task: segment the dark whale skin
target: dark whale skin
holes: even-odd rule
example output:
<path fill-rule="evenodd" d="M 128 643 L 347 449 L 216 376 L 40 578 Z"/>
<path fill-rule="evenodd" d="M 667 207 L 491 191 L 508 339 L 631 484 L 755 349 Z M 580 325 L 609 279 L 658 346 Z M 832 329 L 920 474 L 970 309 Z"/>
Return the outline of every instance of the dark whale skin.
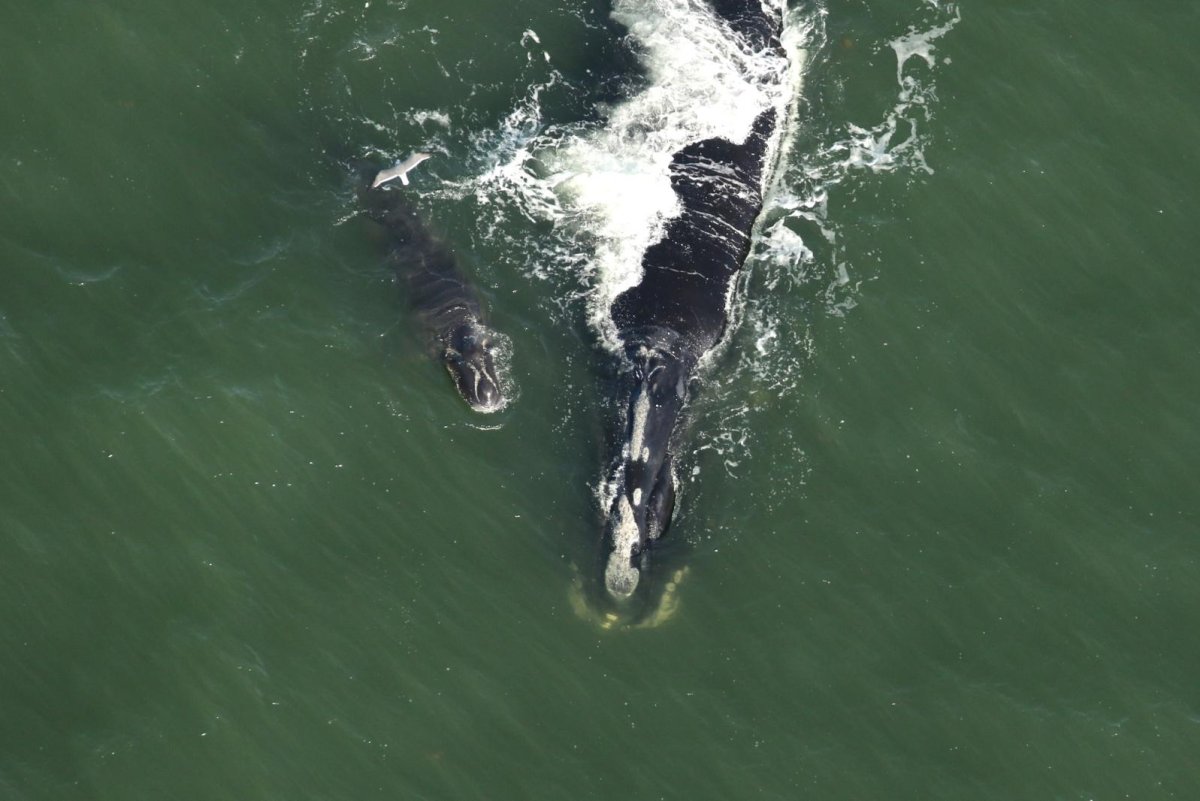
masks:
<path fill-rule="evenodd" d="M 665 327 L 682 336 L 697 357 L 711 349 L 722 338 L 728 319 L 728 293 L 750 250 L 752 228 L 762 207 L 761 187 L 768 140 L 775 127 L 775 111 L 762 112 L 746 142 L 739 145 L 723 139 L 709 139 L 690 145 L 674 155 L 670 169 L 672 188 L 683 205 L 682 213 L 669 222 L 663 238 L 646 250 L 642 262 L 642 281 L 617 297 L 610 314 L 625 345 L 638 344 L 639 333 Z"/>

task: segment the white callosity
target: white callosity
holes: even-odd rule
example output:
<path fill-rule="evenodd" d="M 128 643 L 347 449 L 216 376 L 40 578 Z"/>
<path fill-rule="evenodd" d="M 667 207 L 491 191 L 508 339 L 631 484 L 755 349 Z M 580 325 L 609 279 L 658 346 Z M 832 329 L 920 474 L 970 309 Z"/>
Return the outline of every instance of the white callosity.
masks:
<path fill-rule="evenodd" d="M 614 595 L 625 597 L 633 593 L 638 583 L 639 573 L 632 563 L 633 551 L 639 540 L 639 533 L 634 511 L 627 498 L 622 495 L 618 500 L 612 528 L 613 550 L 608 559 L 605 574 L 605 584 Z"/>
<path fill-rule="evenodd" d="M 635 458 L 639 453 L 648 455 L 649 449 L 643 447 L 645 427 L 648 417 L 650 405 L 649 393 L 644 388 L 639 394 L 638 398 L 634 405 L 630 443 L 629 448 L 630 456 Z M 647 457 L 643 455 L 643 460 Z"/>

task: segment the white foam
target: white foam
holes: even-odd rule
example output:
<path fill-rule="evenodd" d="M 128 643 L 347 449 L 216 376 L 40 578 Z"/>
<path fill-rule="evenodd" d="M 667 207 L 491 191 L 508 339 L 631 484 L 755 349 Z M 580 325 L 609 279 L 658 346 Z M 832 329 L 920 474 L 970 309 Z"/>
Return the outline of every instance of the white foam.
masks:
<path fill-rule="evenodd" d="M 451 126 L 451 120 L 449 114 L 443 111 L 432 109 L 415 109 L 409 112 L 410 119 L 416 124 L 423 127 L 428 123 L 432 123 L 443 128 L 449 129 Z"/>
<path fill-rule="evenodd" d="M 759 113 L 769 108 L 785 110 L 790 96 L 786 61 L 774 53 L 751 53 L 705 5 L 687 0 L 615 0 L 612 18 L 628 28 L 631 45 L 638 51 L 647 73 L 647 84 L 640 92 L 613 107 L 603 126 L 569 138 L 543 158 L 563 208 L 593 249 L 590 281 L 589 321 L 611 346 L 617 345 L 608 311 L 615 297 L 640 281 L 642 256 L 648 247 L 661 238 L 664 227 L 681 210 L 668 178 L 672 155 L 692 143 L 719 136 L 738 143 L 746 140 Z M 768 0 L 767 7 L 781 14 L 783 4 L 778 0 Z"/>
<path fill-rule="evenodd" d="M 952 30 L 961 19 L 961 14 L 956 5 L 952 4 L 946 9 L 954 15 L 942 25 L 923 30 L 913 27 L 904 35 L 889 43 L 897 57 L 897 79 L 900 84 L 905 85 L 904 67 L 908 60 L 914 56 L 922 58 L 930 68 L 935 67 L 934 42 Z M 936 3 L 931 3 L 936 7 L 941 7 Z"/>

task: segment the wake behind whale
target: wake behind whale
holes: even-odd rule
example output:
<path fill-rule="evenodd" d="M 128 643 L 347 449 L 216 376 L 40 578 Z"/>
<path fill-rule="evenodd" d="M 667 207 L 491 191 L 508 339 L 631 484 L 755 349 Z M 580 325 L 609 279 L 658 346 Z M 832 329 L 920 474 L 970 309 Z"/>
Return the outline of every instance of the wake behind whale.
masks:
<path fill-rule="evenodd" d="M 671 166 L 675 155 L 690 145 L 712 139 L 744 143 L 763 112 L 771 109 L 781 120 L 792 96 L 790 63 L 779 43 L 784 11 L 783 0 L 672 0 L 615 0 L 611 17 L 628 31 L 627 40 L 645 71 L 645 87 L 611 108 L 601 126 L 550 133 L 539 156 L 563 214 L 592 244 L 588 321 L 611 351 L 622 347 L 610 311 L 618 295 L 641 281 L 643 253 L 663 237 L 667 223 L 681 214 L 684 204 L 672 183 Z M 770 42 L 762 40 L 763 29 L 773 32 Z M 773 126 L 770 145 L 779 138 Z"/>

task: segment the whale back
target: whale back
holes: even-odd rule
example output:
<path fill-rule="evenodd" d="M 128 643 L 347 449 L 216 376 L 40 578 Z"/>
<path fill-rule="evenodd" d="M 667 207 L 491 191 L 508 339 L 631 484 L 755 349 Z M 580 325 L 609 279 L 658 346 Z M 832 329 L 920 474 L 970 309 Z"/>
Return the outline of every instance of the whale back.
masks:
<path fill-rule="evenodd" d="M 412 306 L 424 325 L 438 338 L 471 319 L 479 319 L 481 310 L 479 302 L 466 277 L 459 268 L 456 255 L 449 245 L 435 237 L 418 215 L 414 207 L 397 192 L 382 190 L 370 190 L 365 193 L 364 208 L 367 214 L 382 226 L 386 234 L 388 259 Z"/>
<path fill-rule="evenodd" d="M 740 145 L 721 139 L 708 139 L 688 146 L 674 155 L 670 170 L 672 187 L 682 206 L 682 212 L 668 223 L 663 237 L 644 253 L 642 282 L 618 296 L 610 313 L 627 346 L 645 330 L 663 326 L 677 332 L 701 355 L 715 345 L 723 335 L 728 317 L 728 297 L 733 283 L 750 250 L 751 231 L 762 206 L 763 173 L 768 141 L 775 127 L 775 112 L 769 109 L 758 116 L 752 134 Z"/>
<path fill-rule="evenodd" d="M 643 253 L 641 282 L 616 297 L 610 309 L 611 318 L 626 347 L 637 344 L 647 330 L 666 328 L 676 331 L 700 357 L 723 337 L 729 315 L 728 306 L 733 284 L 750 250 L 752 229 L 764 203 L 762 195 L 769 143 L 779 122 L 776 109 L 769 108 L 759 113 L 745 141 L 739 143 L 723 138 L 709 138 L 687 145 L 673 154 L 669 170 L 671 186 L 679 204 L 680 212 L 667 223 L 662 237 Z M 787 58 L 780 41 L 783 26 L 782 9 L 767 5 L 763 0 L 707 0 L 714 14 L 749 52 L 770 51 Z"/>

